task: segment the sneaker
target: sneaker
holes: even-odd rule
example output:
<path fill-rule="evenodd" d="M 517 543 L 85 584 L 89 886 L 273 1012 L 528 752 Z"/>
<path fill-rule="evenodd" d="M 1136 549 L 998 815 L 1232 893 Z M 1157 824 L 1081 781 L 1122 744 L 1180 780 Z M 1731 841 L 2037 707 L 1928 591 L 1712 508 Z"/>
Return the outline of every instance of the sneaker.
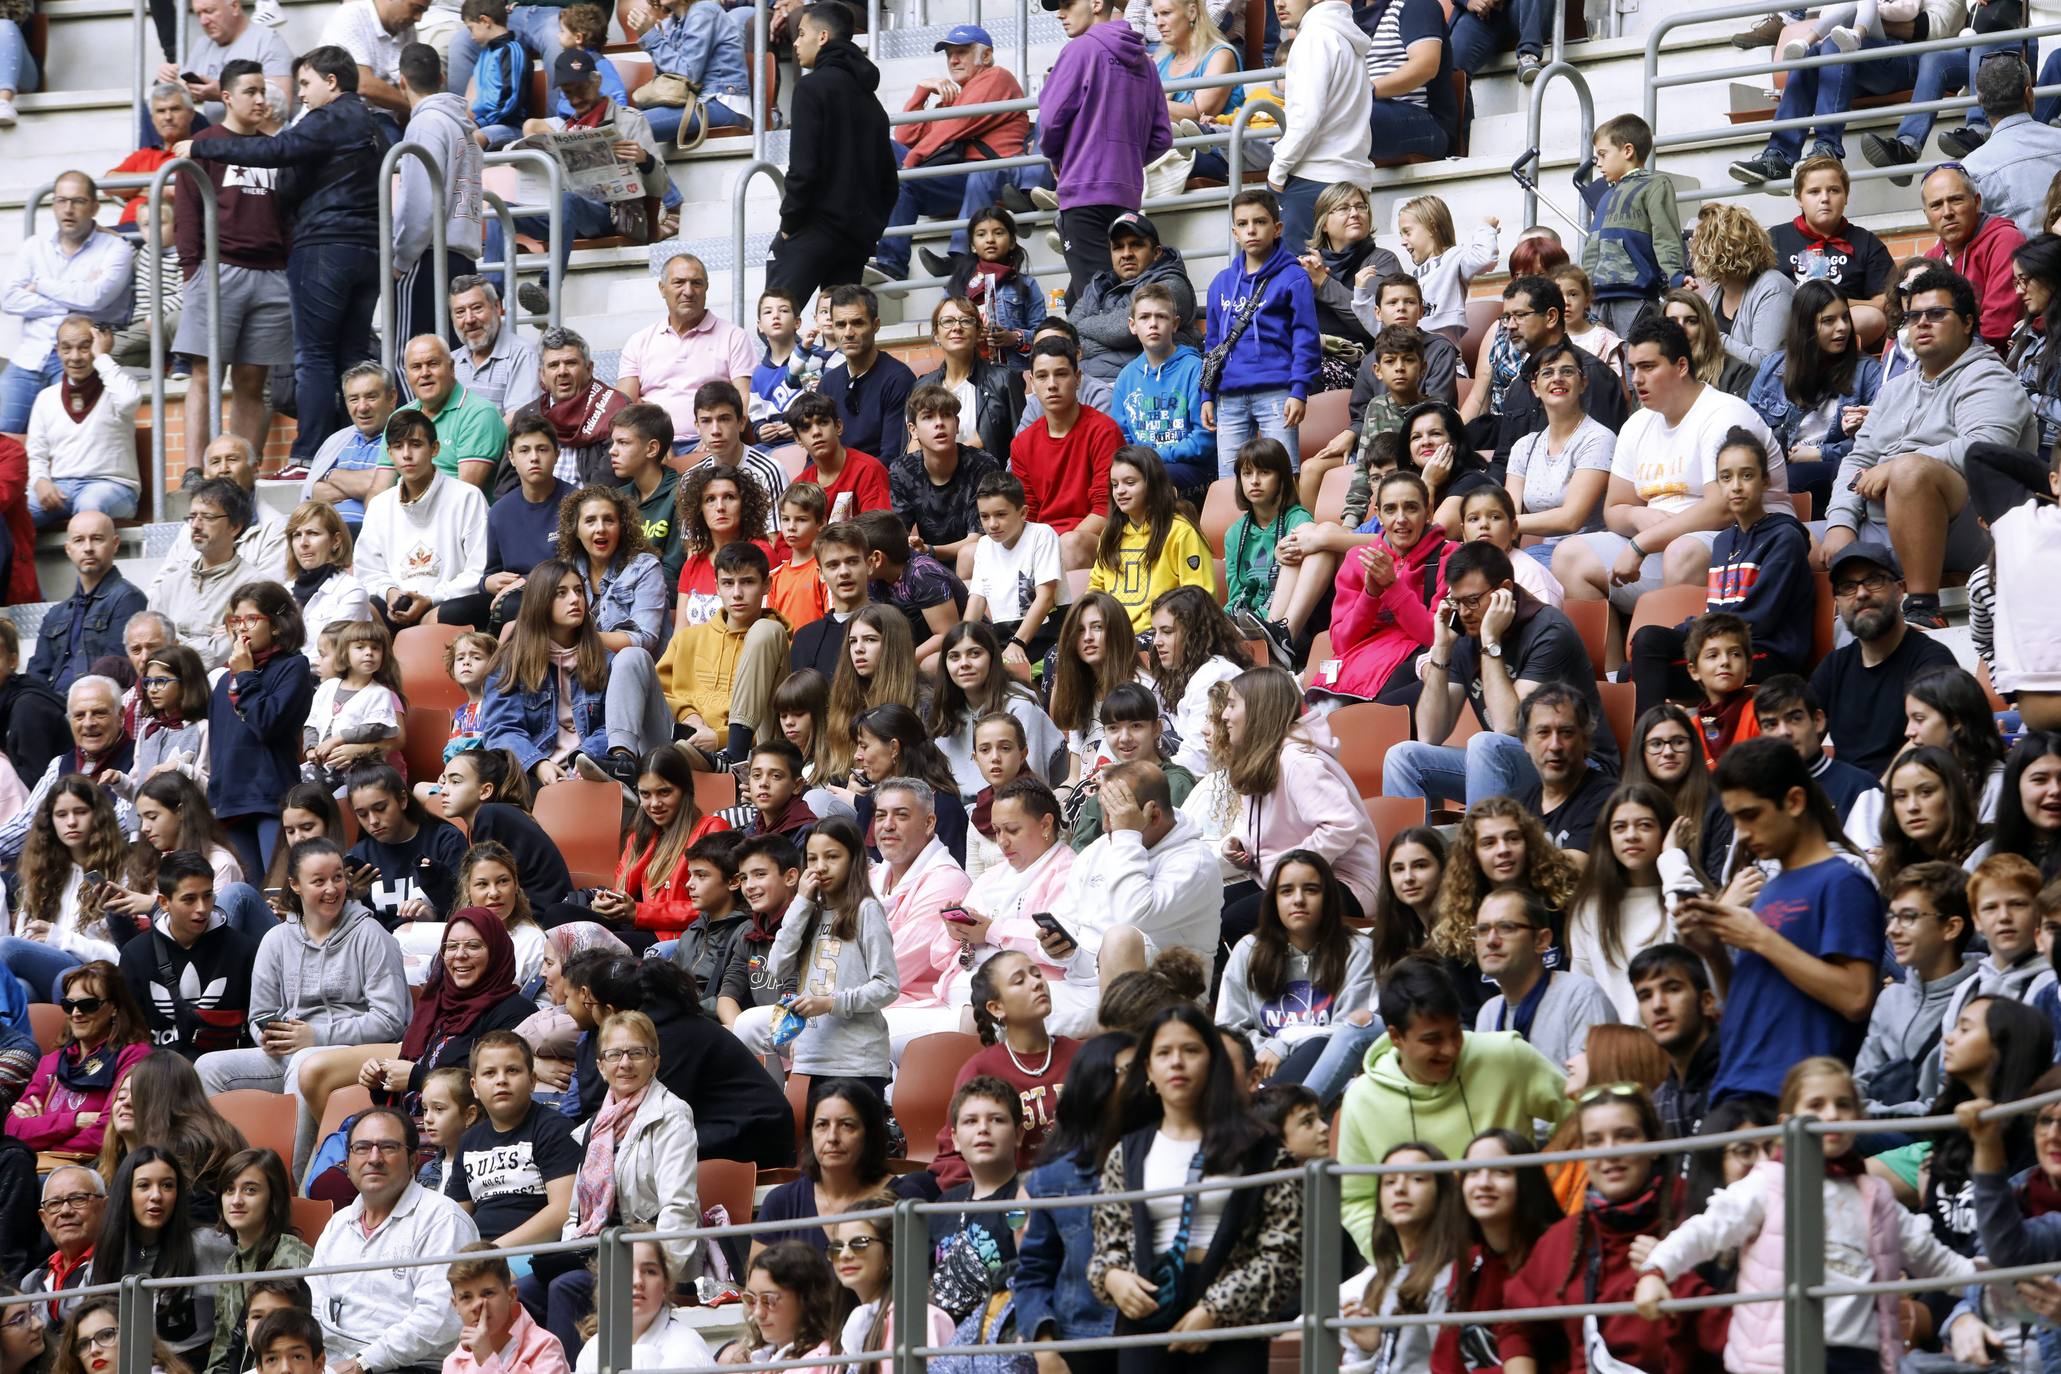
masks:
<path fill-rule="evenodd" d="M 1036 208 L 1051 211 L 1055 211 L 1060 207 L 1056 191 L 1041 186 L 1028 191 L 1029 198 Z"/>
<path fill-rule="evenodd" d="M 1864 159 L 1873 166 L 1885 168 L 1912 164 L 1918 160 L 1919 154 L 1918 150 L 1900 138 L 1871 132 L 1864 135 L 1862 141 L 1862 151 Z"/>
<path fill-rule="evenodd" d="M 304 481 L 308 476 L 311 468 L 305 463 L 290 462 L 273 474 L 272 480 L 291 481 Z"/>
<path fill-rule="evenodd" d="M 1019 185 L 1009 184 L 1002 187 L 996 197 L 997 203 L 1003 208 L 1008 210 L 1014 215 L 1022 215 L 1032 213 L 1037 209 L 1037 205 Z"/>
<path fill-rule="evenodd" d="M 1901 608 L 1905 621 L 1910 625 L 1921 630 L 1936 631 L 1948 628 L 1948 621 L 1941 608 L 1938 595 L 1913 594 L 1906 595 Z"/>
<path fill-rule="evenodd" d="M 1173 122 L 1171 128 L 1173 135 L 1176 139 L 1201 137 L 1203 131 L 1202 126 L 1194 120 L 1185 118 Z"/>
<path fill-rule="evenodd" d="M 955 262 L 953 255 L 926 248 L 918 248 L 917 254 L 927 271 L 934 276 L 949 277 L 954 272 Z"/>
<path fill-rule="evenodd" d="M 1861 40 L 1857 31 L 1848 26 L 1835 26 L 1826 35 L 1826 41 L 1840 53 L 1850 53 L 1859 49 Z"/>
<path fill-rule="evenodd" d="M 1064 242 L 1057 230 L 1048 229 L 1045 234 L 1045 241 L 1052 252 L 1063 256 L 1065 251 Z"/>
<path fill-rule="evenodd" d="M 1771 45 L 1779 36 L 1784 25 L 1784 18 L 1778 13 L 1764 15 L 1749 28 L 1732 36 L 1731 45 L 1741 49 L 1750 49 Z"/>
<path fill-rule="evenodd" d="M 1811 158 L 1828 157 L 1836 161 L 1844 161 L 1844 150 L 1827 141 L 1819 140 L 1812 145 L 1807 156 Z"/>
<path fill-rule="evenodd" d="M 519 283 L 517 290 L 517 300 L 522 310 L 528 315 L 541 318 L 548 317 L 550 309 L 550 299 L 546 289 L 539 281 L 525 280 Z"/>
<path fill-rule="evenodd" d="M 251 17 L 254 22 L 275 29 L 282 28 L 286 21 L 285 13 L 277 0 L 259 0 L 251 12 Z"/>
<path fill-rule="evenodd" d="M 1524 52 L 1517 55 L 1517 74 L 1521 84 L 1529 85 L 1535 82 L 1544 65 L 1540 55 Z"/>
<path fill-rule="evenodd" d="M 1746 185 L 1757 185 L 1784 179 L 1789 175 L 1792 164 L 1778 153 L 1769 150 L 1757 157 L 1733 162 L 1729 168 L 1730 176 Z"/>
<path fill-rule="evenodd" d="M 1285 621 L 1269 620 L 1260 622 L 1270 653 L 1277 665 L 1293 672 L 1297 669 L 1292 635 Z"/>
<path fill-rule="evenodd" d="M 1940 148 L 1952 159 L 1964 158 L 1985 144 L 1989 135 L 1988 130 L 1967 126 L 1963 126 L 1941 134 L 1938 141 Z"/>
<path fill-rule="evenodd" d="M 862 273 L 863 284 L 870 286 L 876 285 L 889 281 L 898 281 L 905 280 L 907 276 L 906 268 L 897 270 L 881 263 L 877 258 L 869 258 Z"/>
<path fill-rule="evenodd" d="M 1783 62 L 1796 62 L 1810 55 L 1812 45 L 1807 39 L 1793 38 L 1782 44 L 1778 54 L 1779 60 Z"/>
<path fill-rule="evenodd" d="M 0 128 L 7 128 L 12 127 L 17 123 L 18 114 L 15 106 L 11 100 L 0 100 Z"/>

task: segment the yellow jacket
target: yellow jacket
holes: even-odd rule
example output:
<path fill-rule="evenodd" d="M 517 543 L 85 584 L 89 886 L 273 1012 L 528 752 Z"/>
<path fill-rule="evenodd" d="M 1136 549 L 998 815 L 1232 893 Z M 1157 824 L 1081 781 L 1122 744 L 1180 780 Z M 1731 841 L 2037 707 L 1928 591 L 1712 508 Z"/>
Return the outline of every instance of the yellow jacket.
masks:
<path fill-rule="evenodd" d="M 736 667 L 748 630 L 734 632 L 728 625 L 726 611 L 719 610 L 713 618 L 700 624 L 678 628 L 657 665 L 658 680 L 675 720 L 683 723 L 690 714 L 698 714 L 704 723 L 720 735 L 727 727 Z M 774 612 L 762 610 L 760 619 L 781 620 Z"/>
<path fill-rule="evenodd" d="M 1184 517 L 1175 517 L 1157 561 L 1147 567 L 1144 557 L 1149 543 L 1149 527 L 1126 522 L 1114 568 L 1098 561 L 1090 574 L 1089 589 L 1108 592 L 1128 611 L 1134 630 L 1140 634 L 1151 628 L 1151 605 L 1162 593 L 1184 585 L 1197 585 L 1215 595 L 1214 554 L 1197 528 Z M 1126 518 L 1112 512 L 1113 518 Z"/>

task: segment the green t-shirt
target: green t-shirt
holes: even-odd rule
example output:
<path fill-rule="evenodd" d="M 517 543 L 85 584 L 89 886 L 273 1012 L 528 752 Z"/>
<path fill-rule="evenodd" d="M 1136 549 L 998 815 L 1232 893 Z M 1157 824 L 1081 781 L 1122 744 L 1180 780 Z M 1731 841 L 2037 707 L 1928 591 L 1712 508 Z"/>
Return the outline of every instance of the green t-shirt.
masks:
<path fill-rule="evenodd" d="M 439 450 L 435 462 L 439 470 L 455 478 L 461 478 L 460 465 L 464 460 L 498 464 L 506 452 L 508 441 L 506 425 L 499 411 L 488 401 L 460 385 L 433 422 L 438 436 Z M 391 456 L 382 451 L 379 466 L 393 468 Z M 421 401 L 412 401 L 401 410 L 422 410 Z"/>
<path fill-rule="evenodd" d="M 658 556 L 665 571 L 667 589 L 677 587 L 685 561 L 684 534 L 676 509 L 679 481 L 677 475 L 668 469 L 650 497 L 640 499 L 634 483 L 625 484 L 617 489 L 638 507 L 645 537 L 651 552 Z"/>
<path fill-rule="evenodd" d="M 1273 553 L 1278 540 L 1289 532 L 1313 521 L 1312 513 L 1296 504 L 1265 527 L 1256 526 L 1249 514 L 1241 514 L 1225 534 L 1225 560 L 1228 589 L 1226 611 L 1244 609 L 1261 618 L 1265 618 L 1279 569 Z"/>

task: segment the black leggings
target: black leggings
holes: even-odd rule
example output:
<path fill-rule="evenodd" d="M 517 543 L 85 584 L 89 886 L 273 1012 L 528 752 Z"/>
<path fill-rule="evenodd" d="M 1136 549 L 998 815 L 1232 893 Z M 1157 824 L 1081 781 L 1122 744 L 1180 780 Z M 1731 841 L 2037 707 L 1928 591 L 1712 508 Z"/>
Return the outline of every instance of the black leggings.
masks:
<path fill-rule="evenodd" d="M 1966 449 L 1963 472 L 1976 514 L 1985 524 L 1992 524 L 2006 512 L 2029 499 L 2046 497 L 2050 490 L 2048 465 L 2036 455 L 2027 451 L 1989 442 L 1977 442 Z"/>

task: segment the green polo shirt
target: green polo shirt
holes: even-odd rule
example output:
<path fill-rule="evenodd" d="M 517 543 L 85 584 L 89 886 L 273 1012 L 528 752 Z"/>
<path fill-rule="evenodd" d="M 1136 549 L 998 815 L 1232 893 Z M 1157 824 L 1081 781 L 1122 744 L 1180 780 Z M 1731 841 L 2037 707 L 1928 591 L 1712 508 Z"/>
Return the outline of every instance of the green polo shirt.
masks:
<path fill-rule="evenodd" d="M 461 462 L 471 460 L 497 464 L 504 456 L 508 442 L 506 425 L 499 411 L 489 402 L 459 385 L 446 405 L 433 421 L 440 447 L 436 460 L 438 470 L 459 479 Z M 390 456 L 382 452 L 380 467 L 393 467 Z M 421 401 L 412 401 L 401 410 L 422 410 Z"/>

